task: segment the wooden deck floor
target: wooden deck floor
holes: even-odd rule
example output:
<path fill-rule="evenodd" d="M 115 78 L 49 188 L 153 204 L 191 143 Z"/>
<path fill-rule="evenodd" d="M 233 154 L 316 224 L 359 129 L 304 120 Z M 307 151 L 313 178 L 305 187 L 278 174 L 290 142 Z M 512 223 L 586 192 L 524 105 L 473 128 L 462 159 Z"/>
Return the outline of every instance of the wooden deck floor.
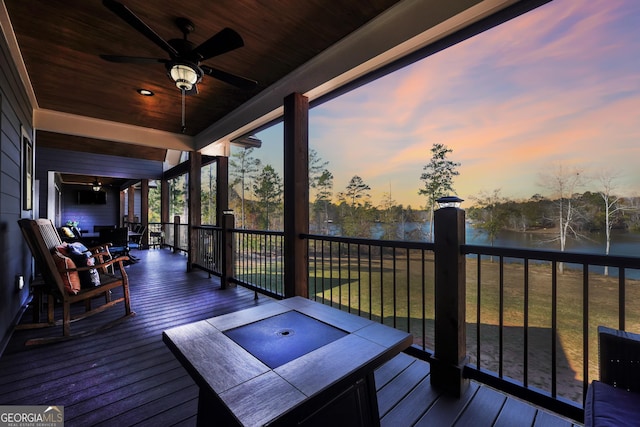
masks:
<path fill-rule="evenodd" d="M 62 333 L 58 327 L 32 331 L 16 331 L 0 359 L 0 405 L 63 405 L 66 426 L 195 426 L 198 390 L 195 384 L 162 342 L 161 335 L 164 329 L 261 304 L 271 303 L 271 299 L 261 296 L 255 301 L 253 292 L 240 288 L 220 290 L 218 279 L 199 271 L 186 273 L 186 257 L 164 250 L 134 251 L 141 259 L 140 263 L 128 267 L 131 284 L 132 306 L 137 315 L 119 325 L 95 335 L 55 344 L 26 348 L 22 345 L 27 338 Z M 449 426 L 572 426 L 570 422 L 474 382 L 463 399 L 454 399 L 440 394 L 429 385 L 429 363 L 401 354 L 376 371 L 376 383 L 382 425 L 399 427 L 416 425 Z M 82 321 L 89 323 L 120 315 L 122 310 L 118 307 Z"/>

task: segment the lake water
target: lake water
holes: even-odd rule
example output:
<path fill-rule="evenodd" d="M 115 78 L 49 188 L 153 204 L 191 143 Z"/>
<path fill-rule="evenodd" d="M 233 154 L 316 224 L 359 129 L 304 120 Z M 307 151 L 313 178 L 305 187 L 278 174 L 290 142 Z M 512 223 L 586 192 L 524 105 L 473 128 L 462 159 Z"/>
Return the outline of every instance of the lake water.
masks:
<path fill-rule="evenodd" d="M 551 233 L 502 231 L 494 241 L 493 246 L 498 247 L 547 250 L 560 250 L 559 242 L 552 240 L 557 236 Z M 612 234 L 610 255 L 640 257 L 640 234 L 614 230 Z M 585 237 L 578 239 L 568 238 L 565 251 L 589 254 L 605 255 L 605 233 L 589 233 Z M 429 228 L 428 223 L 406 223 L 404 226 L 405 234 L 413 240 L 420 239 L 427 239 Z M 466 242 L 470 244 L 491 246 L 491 244 L 485 233 L 474 228 L 471 224 L 467 223 L 466 228 Z M 381 239 L 384 233 L 382 224 L 375 224 L 372 228 L 372 237 Z M 640 269 L 638 270 L 626 270 L 626 277 L 640 279 Z M 603 273 L 604 267 L 594 266 L 589 270 L 598 273 Z M 610 269 L 609 274 L 617 277 L 617 269 Z M 400 239 L 401 233 L 397 233 Z"/>

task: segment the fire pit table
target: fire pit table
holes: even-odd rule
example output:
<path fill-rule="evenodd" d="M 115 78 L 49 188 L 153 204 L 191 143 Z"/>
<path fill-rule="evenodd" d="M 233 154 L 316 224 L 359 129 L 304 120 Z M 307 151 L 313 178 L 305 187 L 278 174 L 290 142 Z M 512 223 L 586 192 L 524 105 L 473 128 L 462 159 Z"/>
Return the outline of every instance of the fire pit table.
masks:
<path fill-rule="evenodd" d="M 380 425 L 373 370 L 412 344 L 412 335 L 301 297 L 294 297 L 163 331 L 163 340 L 199 386 L 198 425 L 239 425 L 243 426 L 299 424 L 305 426 L 330 425 L 333 419 L 341 425 Z"/>

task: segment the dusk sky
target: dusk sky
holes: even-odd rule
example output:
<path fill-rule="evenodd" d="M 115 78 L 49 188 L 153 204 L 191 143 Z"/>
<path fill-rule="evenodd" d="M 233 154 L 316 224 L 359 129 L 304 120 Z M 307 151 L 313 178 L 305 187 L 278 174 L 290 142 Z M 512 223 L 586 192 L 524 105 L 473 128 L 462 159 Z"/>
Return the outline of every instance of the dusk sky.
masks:
<path fill-rule="evenodd" d="M 334 194 L 344 190 L 352 176 L 358 175 L 371 187 L 372 203 L 379 206 L 384 192 L 390 192 L 395 202 L 417 208 L 425 205 L 425 198 L 418 195 L 422 167 L 429 162 L 433 143 L 442 143 L 454 150 L 449 159 L 461 163 L 454 185 L 457 195 L 464 199 L 499 188 L 503 197 L 528 198 L 537 193 L 550 193 L 539 185 L 540 176 L 559 164 L 583 169 L 585 176 L 612 169 L 619 170 L 618 193 L 640 196 L 640 0 L 556 0 L 531 12 L 313 109 L 310 114 L 310 147 L 316 150 L 334 176 Z M 282 124 L 257 134 L 263 141 L 263 148 L 253 153 L 281 171 Z M 599 191 L 595 181 L 581 190 Z"/>

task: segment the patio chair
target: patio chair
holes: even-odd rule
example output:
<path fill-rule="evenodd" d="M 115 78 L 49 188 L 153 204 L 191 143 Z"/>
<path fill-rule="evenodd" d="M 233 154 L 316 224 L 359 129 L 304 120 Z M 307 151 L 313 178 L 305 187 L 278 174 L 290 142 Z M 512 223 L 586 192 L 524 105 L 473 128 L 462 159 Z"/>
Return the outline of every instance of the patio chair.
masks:
<path fill-rule="evenodd" d="M 141 224 L 137 224 L 134 228 L 129 236 L 129 249 L 142 249 L 142 240 L 147 227 Z"/>
<path fill-rule="evenodd" d="M 118 227 L 120 228 L 104 229 L 100 230 L 99 234 L 100 236 L 100 241 L 106 242 L 110 242 L 109 252 L 114 256 L 124 256 L 128 257 L 130 248 L 129 243 L 128 228 L 124 227 Z"/>
<path fill-rule="evenodd" d="M 589 385 L 585 402 L 585 427 L 606 426 L 628 426 L 630 420 L 637 422 L 640 418 L 640 334 L 636 334 L 600 326 L 598 330 L 599 344 L 599 368 L 600 380 L 595 380 Z"/>
<path fill-rule="evenodd" d="M 64 245 L 53 223 L 47 219 L 22 219 L 18 221 L 20 228 L 45 282 L 44 288 L 49 295 L 49 315 L 46 323 L 19 325 L 16 329 L 24 329 L 62 325 L 62 336 L 38 338 L 27 340 L 26 345 L 49 343 L 92 334 L 115 325 L 136 314 L 130 308 L 129 280 L 124 265 L 127 257 L 107 258 L 111 256 L 104 246 L 93 248 L 92 253 L 96 263 L 92 266 L 76 267 L 66 260 L 62 260 L 62 264 L 55 262 L 63 258 L 58 251 Z M 71 323 L 103 311 L 122 302 L 124 306 L 124 315 L 116 319 L 101 325 L 96 328 L 71 334 Z M 78 289 L 73 287 L 70 279 L 82 272 L 91 271 L 93 268 L 98 272 L 99 282 L 89 287 Z M 52 306 L 56 299 L 62 302 L 62 319 L 54 322 Z M 85 308 L 84 312 L 72 314 L 72 305 L 83 301 Z M 122 296 L 112 300 L 112 291 L 122 287 Z M 114 265 L 119 275 L 108 274 L 106 269 Z M 96 307 L 92 308 L 92 301 L 98 298 L 103 302 Z"/>

